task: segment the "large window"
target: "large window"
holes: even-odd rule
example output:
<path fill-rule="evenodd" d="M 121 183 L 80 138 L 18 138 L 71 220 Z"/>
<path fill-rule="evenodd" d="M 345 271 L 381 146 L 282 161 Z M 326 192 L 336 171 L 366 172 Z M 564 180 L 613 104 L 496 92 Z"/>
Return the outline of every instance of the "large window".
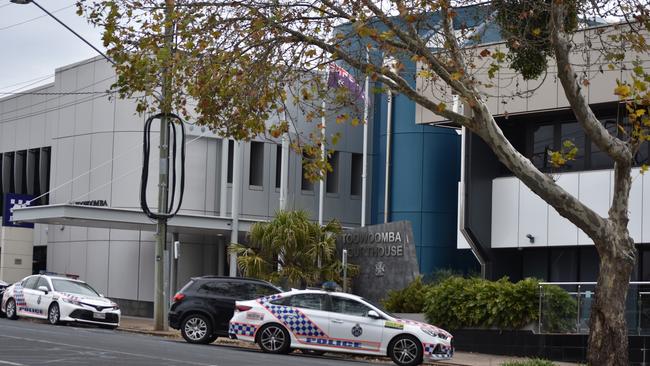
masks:
<path fill-rule="evenodd" d="M 357 301 L 350 299 L 334 296 L 332 296 L 332 311 L 337 313 L 356 316 L 367 316 L 368 311 L 372 310 L 372 309 L 361 303 Z"/>
<path fill-rule="evenodd" d="M 263 186 L 264 164 L 264 143 L 262 142 L 252 141 L 250 144 L 250 154 L 249 177 L 249 185 L 256 186 Z"/>
<path fill-rule="evenodd" d="M 339 187 L 339 152 L 337 151 L 332 153 L 328 160 L 328 162 L 332 170 L 327 172 L 326 183 L 326 193 L 330 193 L 334 194 L 338 193 Z"/>
<path fill-rule="evenodd" d="M 350 184 L 351 182 L 350 191 L 351 196 L 357 196 L 361 195 L 362 191 L 362 176 L 363 162 L 363 158 L 362 154 L 352 153 L 351 156 L 351 167 Z"/>
<path fill-rule="evenodd" d="M 275 179 L 275 185 L 276 189 L 281 187 L 281 183 L 282 161 L 282 146 L 277 144 L 276 149 L 276 158 Z"/>
<path fill-rule="evenodd" d="M 305 176 L 306 170 L 305 166 L 310 163 L 312 159 L 307 153 L 303 153 L 302 160 L 301 181 L 301 189 L 304 191 L 313 191 L 314 187 L 313 183 L 309 178 Z"/>
<path fill-rule="evenodd" d="M 232 140 L 228 140 L 228 153 L 227 174 L 227 183 L 232 183 L 233 181 L 233 175 L 234 153 L 234 141 Z"/>

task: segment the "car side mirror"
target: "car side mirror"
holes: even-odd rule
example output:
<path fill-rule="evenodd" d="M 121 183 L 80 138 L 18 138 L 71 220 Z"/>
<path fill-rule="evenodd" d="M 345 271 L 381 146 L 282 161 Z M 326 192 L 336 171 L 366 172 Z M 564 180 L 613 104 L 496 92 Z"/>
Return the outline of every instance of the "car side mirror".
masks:
<path fill-rule="evenodd" d="M 38 289 L 39 290 L 45 293 L 46 294 L 48 294 L 49 291 L 47 287 L 45 286 L 39 286 Z"/>
<path fill-rule="evenodd" d="M 375 319 L 381 319 L 382 317 L 374 310 L 369 310 L 367 314 L 368 317 Z"/>
<path fill-rule="evenodd" d="M 105 295 L 100 293 L 99 296 L 103 298 L 104 296 Z"/>

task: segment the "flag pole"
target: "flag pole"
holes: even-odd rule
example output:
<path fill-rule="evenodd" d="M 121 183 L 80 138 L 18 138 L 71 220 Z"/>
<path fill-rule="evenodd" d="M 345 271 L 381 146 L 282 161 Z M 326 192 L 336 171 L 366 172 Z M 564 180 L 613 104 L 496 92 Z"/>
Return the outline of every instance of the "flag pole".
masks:
<path fill-rule="evenodd" d="M 363 134 L 363 150 L 362 165 L 363 163 L 362 172 L 362 190 L 361 213 L 361 221 L 360 226 L 365 228 L 366 222 L 366 211 L 367 187 L 368 143 L 368 131 L 369 99 L 369 76 L 366 74 L 364 86 L 365 88 L 364 101 Z M 366 63 L 369 63 L 369 53 L 366 48 Z"/>

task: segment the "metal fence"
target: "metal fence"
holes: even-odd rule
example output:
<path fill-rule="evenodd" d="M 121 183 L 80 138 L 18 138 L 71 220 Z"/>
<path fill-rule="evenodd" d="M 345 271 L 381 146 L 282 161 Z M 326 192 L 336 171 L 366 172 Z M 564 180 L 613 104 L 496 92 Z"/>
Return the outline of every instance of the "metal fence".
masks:
<path fill-rule="evenodd" d="M 596 282 L 540 282 L 539 287 L 539 309 L 537 331 L 539 333 L 587 334 L 589 330 L 589 321 L 591 308 L 595 293 Z M 626 304 L 625 316 L 629 334 L 644 335 L 650 335 L 650 282 L 630 282 Z M 572 296 L 568 302 L 565 296 L 558 296 L 558 288 L 550 286 L 558 286 Z"/>

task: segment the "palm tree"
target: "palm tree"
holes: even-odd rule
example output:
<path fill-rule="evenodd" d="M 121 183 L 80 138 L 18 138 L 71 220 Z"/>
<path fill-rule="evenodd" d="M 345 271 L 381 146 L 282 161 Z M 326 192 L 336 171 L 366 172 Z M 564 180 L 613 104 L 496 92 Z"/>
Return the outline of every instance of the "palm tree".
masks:
<path fill-rule="evenodd" d="M 277 211 L 274 219 L 267 223 L 257 223 L 253 225 L 249 234 L 249 245 L 232 243 L 229 250 L 238 255 L 237 263 L 239 268 L 245 276 L 259 278 L 282 284 L 288 287 L 300 287 L 311 286 L 327 280 L 341 281 L 342 264 L 337 255 L 336 246 L 336 237 L 341 231 L 341 225 L 334 219 L 322 227 L 309 220 L 309 215 L 304 211 Z M 356 267 L 348 268 L 348 272 L 354 274 Z"/>

